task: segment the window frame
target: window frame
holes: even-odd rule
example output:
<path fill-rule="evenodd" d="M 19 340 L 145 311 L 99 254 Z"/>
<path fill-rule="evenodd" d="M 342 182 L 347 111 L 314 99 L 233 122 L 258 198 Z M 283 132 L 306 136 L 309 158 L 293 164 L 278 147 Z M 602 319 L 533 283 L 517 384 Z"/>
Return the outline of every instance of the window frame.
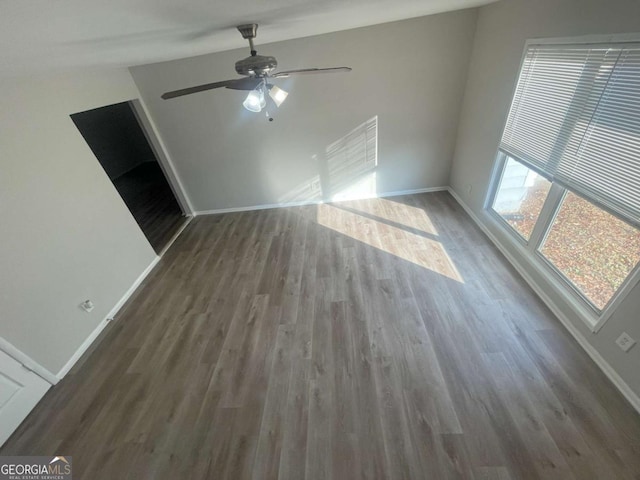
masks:
<path fill-rule="evenodd" d="M 544 256 L 540 250 L 550 231 L 568 190 L 564 186 L 552 181 L 540 171 L 525 164 L 525 166 L 551 181 L 552 185 L 529 239 L 525 238 L 492 208 L 503 176 L 507 160 L 510 156 L 499 148 L 499 138 L 488 188 L 485 196 L 484 211 L 493 222 L 508 234 L 508 238 L 518 247 L 525 258 L 532 263 L 539 273 L 573 309 L 593 333 L 597 333 L 640 281 L 640 261 L 636 264 L 602 310 L 598 309 L 563 273 Z M 640 32 L 630 34 L 600 35 L 537 39 L 530 39 L 525 42 L 518 70 L 514 78 L 510 97 L 512 102 L 516 90 L 526 53 L 531 45 L 559 44 L 630 43 L 640 42 Z M 574 192 L 573 193 L 628 224 L 630 222 L 594 200 Z M 504 116 L 500 138 L 504 132 L 508 118 L 508 110 Z M 523 163 L 520 159 L 511 156 L 514 160 Z M 637 229 L 638 225 L 630 224 Z"/>
<path fill-rule="evenodd" d="M 570 190 L 555 182 L 551 182 L 551 187 L 537 220 L 534 228 L 528 241 L 495 210 L 493 206 L 508 158 L 512 158 L 521 163 L 521 161 L 499 150 L 497 155 L 484 209 L 489 215 L 509 236 L 538 267 L 541 274 L 554 285 L 559 292 L 574 308 L 583 320 L 593 332 L 597 332 L 611 316 L 617 307 L 631 291 L 640 280 L 640 261 L 636 264 L 602 310 L 598 309 L 575 284 L 554 265 L 540 250 L 551 230 L 565 197 Z M 590 199 L 572 191 L 576 195 L 628 224 L 629 222 Z"/>

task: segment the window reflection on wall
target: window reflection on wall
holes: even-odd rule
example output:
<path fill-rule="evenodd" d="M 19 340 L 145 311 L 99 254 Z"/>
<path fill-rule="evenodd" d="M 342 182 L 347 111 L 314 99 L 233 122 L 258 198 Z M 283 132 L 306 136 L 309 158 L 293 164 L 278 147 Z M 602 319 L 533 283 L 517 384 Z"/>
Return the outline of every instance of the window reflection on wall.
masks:
<path fill-rule="evenodd" d="M 312 159 L 318 173 L 303 181 L 288 192 L 278 200 L 282 203 L 299 203 L 325 201 L 334 201 L 367 198 L 375 197 L 377 192 L 376 179 L 376 168 L 378 163 L 377 150 L 378 118 L 375 116 L 358 126 L 327 146 L 323 152 L 313 155 Z"/>
<path fill-rule="evenodd" d="M 377 164 L 377 116 L 363 123 L 338 140 L 327 146 L 325 153 L 328 197 L 332 200 L 340 200 L 371 197 L 376 195 L 376 184 L 375 171 Z"/>

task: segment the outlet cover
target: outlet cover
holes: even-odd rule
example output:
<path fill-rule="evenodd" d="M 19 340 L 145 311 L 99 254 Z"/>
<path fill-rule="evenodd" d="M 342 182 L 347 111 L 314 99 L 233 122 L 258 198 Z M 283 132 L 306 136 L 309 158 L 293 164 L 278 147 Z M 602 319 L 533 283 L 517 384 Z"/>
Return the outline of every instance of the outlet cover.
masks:
<path fill-rule="evenodd" d="M 623 351 L 628 352 L 636 343 L 636 341 L 625 332 L 624 332 L 617 338 L 616 343 Z"/>

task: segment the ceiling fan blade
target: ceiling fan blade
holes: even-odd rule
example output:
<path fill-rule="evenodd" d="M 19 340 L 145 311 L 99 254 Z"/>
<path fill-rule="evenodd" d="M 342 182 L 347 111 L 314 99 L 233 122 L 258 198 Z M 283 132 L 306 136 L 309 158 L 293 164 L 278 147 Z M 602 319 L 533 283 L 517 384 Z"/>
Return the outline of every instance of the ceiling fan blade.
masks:
<path fill-rule="evenodd" d="M 163 99 L 169 99 L 191 94 L 218 88 L 226 88 L 240 90 L 252 90 L 260 83 L 261 79 L 249 77 L 210 83 L 164 93 L 161 97 Z"/>
<path fill-rule="evenodd" d="M 292 70 L 279 72 L 270 75 L 271 77 L 278 78 L 287 77 L 293 75 L 318 74 L 321 73 L 329 73 L 350 72 L 352 69 L 349 67 L 332 67 L 330 68 L 312 68 Z"/>
<path fill-rule="evenodd" d="M 181 89 L 164 93 L 161 96 L 162 99 L 169 99 L 191 94 L 208 90 L 212 89 L 225 87 L 229 84 L 237 80 L 226 80 L 228 81 L 223 81 L 205 84 L 197 86 Z"/>
<path fill-rule="evenodd" d="M 262 78 L 254 77 L 247 77 L 245 78 L 240 78 L 233 81 L 225 87 L 229 89 L 240 90 L 254 90 L 263 80 Z"/>

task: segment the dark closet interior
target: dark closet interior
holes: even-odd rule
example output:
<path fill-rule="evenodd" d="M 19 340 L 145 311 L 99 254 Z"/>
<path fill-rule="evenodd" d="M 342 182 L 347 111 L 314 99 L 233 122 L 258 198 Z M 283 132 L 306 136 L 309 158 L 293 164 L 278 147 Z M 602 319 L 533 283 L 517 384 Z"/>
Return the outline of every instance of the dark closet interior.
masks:
<path fill-rule="evenodd" d="M 72 119 L 121 196 L 155 251 L 159 253 L 167 244 L 185 220 L 181 209 L 157 159 L 135 115 L 130 102 L 124 102 L 70 115 Z"/>

